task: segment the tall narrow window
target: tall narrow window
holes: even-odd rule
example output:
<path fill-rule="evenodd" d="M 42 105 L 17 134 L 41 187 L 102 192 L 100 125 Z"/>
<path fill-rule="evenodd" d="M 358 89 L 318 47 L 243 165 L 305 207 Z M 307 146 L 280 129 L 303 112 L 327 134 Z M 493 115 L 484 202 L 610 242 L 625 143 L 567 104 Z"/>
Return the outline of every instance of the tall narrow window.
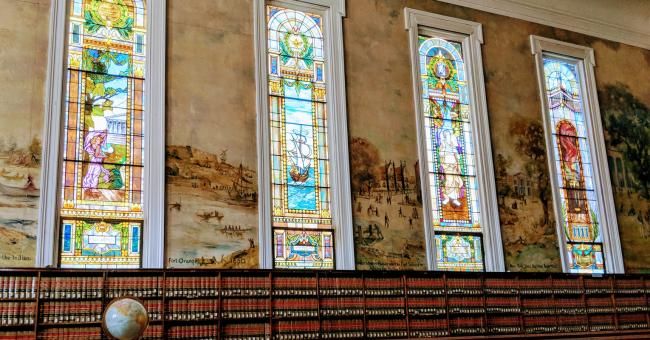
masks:
<path fill-rule="evenodd" d="M 479 46 L 480 37 L 475 37 L 477 24 L 464 22 L 454 27 L 440 27 L 440 16 L 407 9 L 407 26 L 412 32 L 412 51 L 416 82 L 417 119 L 420 138 L 420 155 L 425 161 L 421 167 L 427 211 L 427 226 L 430 236 L 435 269 L 459 271 L 482 271 L 486 269 L 485 253 L 501 246 L 493 241 L 485 242 L 485 229 L 496 226 L 494 217 L 486 214 L 484 210 L 495 211 L 493 194 L 493 176 L 491 172 L 491 153 L 489 149 L 489 133 L 485 124 L 477 126 L 476 121 L 486 121 L 484 108 L 479 96 L 485 96 L 474 83 L 482 79 L 477 76 L 479 59 L 471 60 L 470 56 L 480 56 L 480 50 L 471 51 Z M 456 29 L 457 33 L 443 31 Z M 492 234 L 498 234 L 498 230 L 494 230 Z M 487 201 L 481 206 L 481 200 Z"/>
<path fill-rule="evenodd" d="M 591 106 L 594 102 L 596 97 L 586 98 L 585 84 L 593 79 L 585 79 L 585 58 L 591 59 L 590 49 L 573 45 L 567 50 L 567 44 L 557 42 L 549 44 L 550 40 L 532 37 L 534 53 L 539 55 L 538 63 L 546 128 L 548 152 L 551 163 L 550 171 L 553 175 L 553 188 L 560 239 L 563 243 L 565 264 L 566 271 L 574 273 L 605 273 L 606 267 L 610 265 L 606 260 L 604 243 L 607 237 L 605 229 L 617 228 L 615 221 L 611 224 L 603 220 L 603 206 L 611 205 L 611 197 L 606 199 L 605 192 L 611 193 L 610 181 L 602 182 L 603 175 L 608 177 L 606 161 L 599 158 L 605 153 L 598 154 L 593 151 L 593 147 L 602 147 L 602 131 L 599 143 L 594 136 L 594 123 L 600 124 L 600 119 Z M 555 43 L 556 52 L 550 47 Z M 541 45 L 546 45 L 549 49 L 544 49 Z M 603 183 L 607 186 L 603 192 Z M 594 87 L 593 82 L 589 86 Z"/>
<path fill-rule="evenodd" d="M 67 72 L 63 142 L 60 219 L 60 266 L 67 268 L 138 268 L 141 263 L 143 208 L 144 121 L 143 117 L 145 62 L 145 0 L 75 0 L 69 2 L 69 33 L 67 53 Z"/>
<path fill-rule="evenodd" d="M 262 166 L 261 174 L 267 173 L 268 177 L 261 180 L 270 184 L 270 193 L 269 197 L 272 252 L 272 265 L 276 268 L 312 268 L 333 269 L 335 265 L 335 238 L 341 219 L 342 211 L 333 212 L 336 198 L 349 191 L 336 186 L 336 180 L 330 171 L 339 159 L 332 159 L 331 144 L 332 136 L 345 136 L 329 129 L 335 115 L 342 115 L 345 120 L 345 111 L 336 109 L 331 100 L 337 96 L 331 92 L 333 80 L 328 42 L 329 26 L 333 19 L 331 8 L 304 2 L 264 2 L 264 26 L 265 52 L 257 57 L 264 61 L 264 76 L 257 79 L 265 79 L 265 98 L 260 98 L 268 107 L 263 109 L 264 121 L 268 123 L 267 137 L 269 142 L 267 160 Z M 339 158 L 347 158 L 347 149 L 334 150 L 341 151 Z"/>

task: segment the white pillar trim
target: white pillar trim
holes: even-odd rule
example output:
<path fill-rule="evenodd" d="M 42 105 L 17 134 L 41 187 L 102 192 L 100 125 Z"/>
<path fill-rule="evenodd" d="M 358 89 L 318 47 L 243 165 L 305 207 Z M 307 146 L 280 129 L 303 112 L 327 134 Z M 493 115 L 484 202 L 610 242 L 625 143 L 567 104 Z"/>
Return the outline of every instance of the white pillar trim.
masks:
<path fill-rule="evenodd" d="M 351 193 L 349 178 L 349 168 L 347 122 L 343 45 L 342 18 L 345 14 L 345 0 L 280 0 L 270 2 L 284 7 L 315 11 L 323 15 L 325 32 L 324 36 L 327 65 L 326 69 L 327 89 L 327 108 L 329 115 L 328 137 L 330 153 L 331 208 L 333 223 L 335 227 L 335 255 L 336 269 L 355 269 L 353 233 L 352 228 Z M 272 268 L 272 218 L 270 185 L 271 181 L 270 149 L 266 53 L 266 17 L 264 0 L 254 0 L 254 37 L 256 82 L 257 134 L 258 143 L 259 227 L 260 268 Z"/>

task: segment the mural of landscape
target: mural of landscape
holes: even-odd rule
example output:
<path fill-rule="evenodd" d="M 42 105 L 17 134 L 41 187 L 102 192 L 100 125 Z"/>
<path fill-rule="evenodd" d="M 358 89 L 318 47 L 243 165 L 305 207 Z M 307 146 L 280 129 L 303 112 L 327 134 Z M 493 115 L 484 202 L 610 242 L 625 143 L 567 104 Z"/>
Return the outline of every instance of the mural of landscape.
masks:
<path fill-rule="evenodd" d="M 650 151 L 648 147 L 650 143 L 650 106 L 650 98 L 641 99 L 632 94 L 630 88 L 622 83 L 604 85 L 599 92 L 600 105 L 607 133 L 609 170 L 615 195 L 614 197 L 626 270 L 632 272 L 650 272 L 650 255 L 647 251 L 650 247 Z"/>
<path fill-rule="evenodd" d="M 505 137 L 514 141 L 516 150 L 524 157 L 518 164 L 514 164 L 512 156 L 497 153 L 495 157 L 495 171 L 499 212 L 505 253 L 509 269 L 515 271 L 562 271 L 557 242 L 557 236 L 553 212 L 551 188 L 549 183 L 548 166 L 544 141 L 544 133 L 542 125 L 538 122 L 512 122 L 510 128 L 510 133 Z"/>
<path fill-rule="evenodd" d="M 0 0 L 0 45 L 12 47 L 0 49 L 0 130 L 0 267 L 28 267 L 34 265 L 38 211 L 42 128 L 48 37 L 49 0 L 22 1 Z"/>
<path fill-rule="evenodd" d="M 358 269 L 380 270 L 385 269 L 426 269 L 422 215 L 422 197 L 420 191 L 418 162 L 383 159 L 378 148 L 363 138 L 353 138 L 350 147 L 352 173 L 351 174 L 353 212 L 354 220 L 355 256 Z"/>
<path fill-rule="evenodd" d="M 237 1 L 237 7 L 227 1 L 193 0 L 191 7 L 184 1 L 168 1 L 167 117 L 166 178 L 166 266 L 173 268 L 256 268 L 258 264 L 258 241 L 256 129 L 254 64 L 252 44 L 252 1 Z"/>
<path fill-rule="evenodd" d="M 207 153 L 189 146 L 168 146 L 166 154 L 167 195 L 168 201 L 167 224 L 175 227 L 168 229 L 168 239 L 174 242 L 168 253 L 168 267 L 247 268 L 255 267 L 258 261 L 257 240 L 257 212 L 256 172 L 240 163 L 235 165 L 228 163 L 226 149 L 218 155 Z"/>

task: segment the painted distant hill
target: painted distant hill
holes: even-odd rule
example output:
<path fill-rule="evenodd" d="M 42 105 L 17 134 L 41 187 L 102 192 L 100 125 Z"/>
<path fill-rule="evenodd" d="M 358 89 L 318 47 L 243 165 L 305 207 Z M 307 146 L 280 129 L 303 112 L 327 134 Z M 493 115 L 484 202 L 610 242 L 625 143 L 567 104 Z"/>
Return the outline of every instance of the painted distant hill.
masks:
<path fill-rule="evenodd" d="M 230 164 L 227 160 L 226 151 L 222 151 L 219 156 L 190 146 L 171 145 L 166 147 L 166 173 L 168 185 L 172 185 L 194 189 L 192 193 L 211 196 L 214 200 L 227 201 L 232 204 L 245 205 L 255 205 L 257 201 L 257 178 L 255 170 L 251 169 L 247 166 L 242 164 Z"/>

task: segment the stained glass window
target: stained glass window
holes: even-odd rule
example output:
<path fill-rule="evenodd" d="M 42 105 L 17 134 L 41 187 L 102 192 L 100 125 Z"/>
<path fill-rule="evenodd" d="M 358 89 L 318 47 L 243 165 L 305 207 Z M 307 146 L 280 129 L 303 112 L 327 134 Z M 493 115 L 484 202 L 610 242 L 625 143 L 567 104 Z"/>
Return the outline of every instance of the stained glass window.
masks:
<path fill-rule="evenodd" d="M 138 268 L 141 260 L 143 161 L 144 152 L 143 137 L 143 117 L 145 52 L 145 0 L 74 0 L 69 2 L 69 33 L 67 53 L 67 74 L 63 139 L 62 177 L 60 214 L 61 218 L 60 265 L 66 268 Z"/>
<path fill-rule="evenodd" d="M 569 271 L 573 273 L 604 273 L 604 262 L 598 203 L 595 192 L 591 154 L 588 139 L 582 101 L 582 96 L 577 61 L 545 54 L 543 58 L 546 95 L 549 110 L 547 114 L 554 129 L 552 135 L 554 170 L 557 180 L 561 202 L 561 213 L 560 220 L 566 240 L 565 249 L 568 261 Z"/>
<path fill-rule="evenodd" d="M 270 5 L 266 7 L 267 27 L 267 46 L 269 109 L 270 121 L 272 222 L 274 249 L 274 268 L 321 268 L 330 269 L 334 268 L 333 239 L 334 230 L 330 210 L 329 153 L 327 139 L 328 120 L 326 108 L 326 65 L 323 35 L 323 20 L 322 15 Z"/>
<path fill-rule="evenodd" d="M 435 239 L 436 269 L 460 271 L 483 271 L 482 229 L 478 200 L 478 184 L 475 164 L 476 160 L 472 143 L 472 126 L 470 120 L 470 97 L 462 44 L 436 37 L 422 35 L 418 37 L 419 67 L 426 145 L 428 180 L 430 186 L 433 232 Z"/>

